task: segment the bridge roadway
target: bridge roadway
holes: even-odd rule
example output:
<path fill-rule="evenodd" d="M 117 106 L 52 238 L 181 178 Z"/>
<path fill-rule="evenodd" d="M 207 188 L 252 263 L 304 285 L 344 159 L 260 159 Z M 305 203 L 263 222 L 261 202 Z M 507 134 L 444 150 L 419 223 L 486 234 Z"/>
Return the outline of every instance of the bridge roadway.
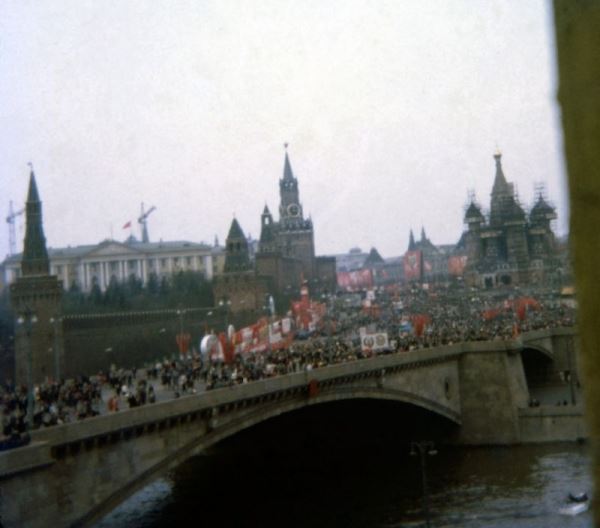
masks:
<path fill-rule="evenodd" d="M 225 438 L 270 418 L 305 407 L 335 401 L 357 399 L 391 400 L 410 404 L 441 416 L 455 424 L 456 436 L 448 441 L 470 445 L 513 444 L 529 440 L 520 433 L 523 425 L 542 439 L 569 439 L 571 434 L 583 435 L 579 427 L 581 408 L 552 414 L 551 421 L 541 410 L 536 414 L 527 409 L 529 394 L 522 358 L 525 353 L 539 354 L 541 361 L 550 361 L 559 370 L 572 363 L 574 329 L 559 329 L 531 332 L 514 341 L 473 342 L 387 355 L 328 366 L 310 371 L 271 378 L 135 408 L 74 423 L 34 431 L 30 445 L 0 454 L 0 518 L 4 526 L 73 526 L 88 525 L 112 509 L 137 490 L 192 456 Z M 564 438 L 552 437 L 557 423 Z M 571 432 L 574 423 L 578 431 Z"/>

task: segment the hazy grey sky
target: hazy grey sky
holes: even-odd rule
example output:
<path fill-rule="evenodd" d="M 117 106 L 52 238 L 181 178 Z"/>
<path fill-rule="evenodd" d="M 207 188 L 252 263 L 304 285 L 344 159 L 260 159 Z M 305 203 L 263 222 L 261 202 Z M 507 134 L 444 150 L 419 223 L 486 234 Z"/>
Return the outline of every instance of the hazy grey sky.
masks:
<path fill-rule="evenodd" d="M 6 218 L 9 199 L 21 206 L 26 196 L 29 160 L 34 164 L 43 206 L 46 237 L 49 247 L 93 243 L 109 237 L 112 224 L 115 240 L 129 235 L 121 226 L 139 215 L 140 202 L 158 207 L 149 220 L 150 239 L 224 240 L 234 213 L 246 233 L 258 237 L 261 212 L 266 202 L 274 213 L 278 206 L 278 180 L 283 172 L 284 142 L 290 142 L 289 153 L 305 212 L 313 216 L 318 254 L 346 252 L 351 246 L 376 247 L 385 258 L 405 251 L 410 226 L 418 232 L 423 224 L 434 243 L 455 243 L 462 232 L 463 209 L 470 188 L 487 208 L 494 175 L 493 152 L 499 146 L 507 179 L 515 182 L 524 205 L 532 203 L 535 182 L 545 182 L 548 197 L 558 206 L 558 232 L 567 232 L 567 210 L 556 80 L 551 3 L 540 0 L 257 1 L 3 0 L 0 4 L 0 210 Z M 5 222 L 0 235 L 0 256 L 8 253 L 8 227 Z M 23 229 L 17 231 L 18 252 L 22 249 Z"/>

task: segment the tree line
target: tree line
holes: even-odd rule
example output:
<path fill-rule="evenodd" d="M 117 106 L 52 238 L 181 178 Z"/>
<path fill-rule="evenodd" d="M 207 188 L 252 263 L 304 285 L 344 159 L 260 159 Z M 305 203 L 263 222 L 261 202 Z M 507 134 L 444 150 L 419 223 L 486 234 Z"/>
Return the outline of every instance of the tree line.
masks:
<path fill-rule="evenodd" d="M 214 305 L 214 300 L 211 282 L 206 279 L 202 273 L 194 271 L 181 271 L 168 277 L 164 275 L 161 279 L 154 273 L 150 274 L 146 285 L 132 273 L 126 281 L 119 281 L 113 276 L 105 291 L 101 291 L 99 285 L 96 281 L 89 292 L 82 292 L 77 284 L 73 283 L 63 296 L 62 307 L 63 315 L 86 313 L 103 313 L 115 311 L 167 309 L 183 306 L 192 307 L 209 307 Z"/>

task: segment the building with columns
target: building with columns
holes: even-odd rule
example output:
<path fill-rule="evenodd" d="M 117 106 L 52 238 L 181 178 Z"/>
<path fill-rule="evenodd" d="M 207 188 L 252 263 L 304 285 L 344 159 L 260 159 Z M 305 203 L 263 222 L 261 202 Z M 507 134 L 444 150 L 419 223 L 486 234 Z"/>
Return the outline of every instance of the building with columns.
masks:
<path fill-rule="evenodd" d="M 180 271 L 192 271 L 201 272 L 209 281 L 224 265 L 225 255 L 222 247 L 186 241 L 150 242 L 140 242 L 131 237 L 124 242 L 105 240 L 98 244 L 49 249 L 48 253 L 50 272 L 61 280 L 66 289 L 75 284 L 84 292 L 89 292 L 96 283 L 101 291 L 105 291 L 111 280 L 126 281 L 132 276 L 140 280 L 145 284 L 153 272 L 159 280 L 165 276 L 169 276 Z M 5 284 L 12 284 L 21 274 L 22 253 L 7 258 L 3 265 L 3 275 Z"/>

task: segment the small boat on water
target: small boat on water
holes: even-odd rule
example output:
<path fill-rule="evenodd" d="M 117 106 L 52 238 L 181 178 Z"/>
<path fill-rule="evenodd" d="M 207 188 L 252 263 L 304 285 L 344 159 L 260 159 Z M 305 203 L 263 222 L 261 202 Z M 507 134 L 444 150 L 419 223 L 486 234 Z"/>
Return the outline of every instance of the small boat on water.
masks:
<path fill-rule="evenodd" d="M 588 510 L 589 506 L 588 500 L 584 502 L 580 502 L 569 505 L 559 509 L 559 513 L 563 515 L 575 516 Z"/>
<path fill-rule="evenodd" d="M 568 498 L 571 504 L 569 504 L 559 509 L 559 513 L 563 515 L 575 516 L 588 510 L 589 508 L 589 499 L 587 493 L 583 492 L 578 493 L 569 493 Z"/>
<path fill-rule="evenodd" d="M 577 494 L 569 493 L 569 499 L 571 502 L 580 503 L 588 501 L 588 497 L 587 493 L 583 492 Z"/>

